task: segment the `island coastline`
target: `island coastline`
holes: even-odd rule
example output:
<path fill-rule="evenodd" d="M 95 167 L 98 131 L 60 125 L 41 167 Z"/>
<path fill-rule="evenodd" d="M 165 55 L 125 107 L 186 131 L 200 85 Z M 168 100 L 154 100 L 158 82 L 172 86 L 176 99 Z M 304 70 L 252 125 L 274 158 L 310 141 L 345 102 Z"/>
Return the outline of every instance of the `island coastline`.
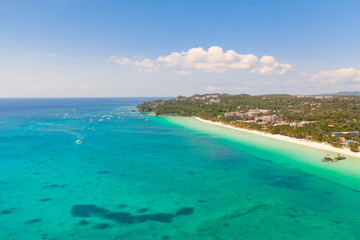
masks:
<path fill-rule="evenodd" d="M 350 156 L 360 158 L 360 152 L 353 152 L 349 150 L 351 149 L 345 148 L 338 148 L 334 147 L 329 144 L 324 142 L 322 143 L 311 141 L 303 139 L 298 139 L 283 135 L 267 133 L 265 132 L 255 130 L 251 130 L 237 127 L 227 124 L 220 122 L 216 122 L 200 118 L 201 117 L 193 117 L 196 119 L 200 121 L 205 123 L 214 125 L 243 132 L 245 132 L 262 136 L 278 140 L 305 146 L 333 152 Z"/>

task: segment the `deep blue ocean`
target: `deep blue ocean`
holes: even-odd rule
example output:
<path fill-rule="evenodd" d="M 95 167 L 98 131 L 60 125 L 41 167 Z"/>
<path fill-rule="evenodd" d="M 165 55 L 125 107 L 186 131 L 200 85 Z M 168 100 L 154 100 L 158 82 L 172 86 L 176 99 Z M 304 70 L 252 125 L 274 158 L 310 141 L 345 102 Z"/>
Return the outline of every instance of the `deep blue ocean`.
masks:
<path fill-rule="evenodd" d="M 360 239 L 360 185 L 358 175 L 346 172 L 352 159 L 336 165 L 324 165 L 320 160 L 324 152 L 266 139 L 215 126 L 209 126 L 191 118 L 156 117 L 137 112 L 136 105 L 151 98 L 76 98 L 72 99 L 0 99 L 0 240 L 32 240 L 43 239 L 54 240 L 71 239 L 75 240 L 126 239 L 142 240 L 219 239 Z M 316 164 L 308 161 L 314 157 Z M 75 144 L 78 139 L 82 144 Z"/>

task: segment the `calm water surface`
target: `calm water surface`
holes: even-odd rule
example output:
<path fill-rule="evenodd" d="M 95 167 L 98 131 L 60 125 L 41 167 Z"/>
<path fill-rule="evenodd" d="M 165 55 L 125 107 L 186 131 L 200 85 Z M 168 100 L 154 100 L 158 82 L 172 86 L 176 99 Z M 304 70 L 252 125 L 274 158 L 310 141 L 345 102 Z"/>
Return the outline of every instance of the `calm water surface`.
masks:
<path fill-rule="evenodd" d="M 208 127 L 192 119 L 154 117 L 136 112 L 136 104 L 149 99 L 139 98 L 117 98 L 109 99 L 0 99 L 0 239 L 32 240 L 43 239 L 84 239 L 88 240 L 103 239 L 224 239 L 360 239 L 360 204 L 359 179 L 357 175 L 343 174 L 332 166 L 346 167 L 346 162 L 335 165 L 320 165 L 306 162 L 314 155 L 322 156 L 321 152 L 291 145 L 274 143 L 244 134 L 240 140 L 233 136 L 234 131 L 212 126 Z M 81 140 L 83 144 L 75 144 L 75 140 Z"/>

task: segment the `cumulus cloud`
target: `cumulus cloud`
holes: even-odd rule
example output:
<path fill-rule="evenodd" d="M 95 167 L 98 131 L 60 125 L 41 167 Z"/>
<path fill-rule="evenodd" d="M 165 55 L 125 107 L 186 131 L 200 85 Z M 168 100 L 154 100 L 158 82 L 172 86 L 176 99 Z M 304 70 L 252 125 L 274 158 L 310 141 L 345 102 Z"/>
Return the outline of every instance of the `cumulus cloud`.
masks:
<path fill-rule="evenodd" d="M 232 50 L 224 51 L 221 47 L 213 46 L 206 50 L 200 47 L 187 50 L 189 51 L 178 52 L 174 52 L 168 55 L 159 57 L 155 60 L 151 60 L 146 58 L 140 61 L 133 61 L 127 58 L 112 57 L 109 59 L 122 65 L 132 65 L 137 67 L 140 71 L 149 72 L 158 71 L 160 66 L 175 68 L 178 74 L 190 74 L 191 70 L 200 71 L 211 73 L 221 73 L 230 70 L 248 70 L 254 73 L 258 73 L 264 75 L 283 74 L 292 70 L 292 66 L 289 64 L 281 64 L 277 62 L 273 56 L 263 56 L 259 61 L 257 56 L 250 54 L 240 54 Z"/>
<path fill-rule="evenodd" d="M 316 82 L 324 85 L 329 84 L 351 83 L 360 83 L 360 70 L 359 70 L 352 68 L 342 68 L 342 69 L 327 71 L 322 71 L 311 75 L 311 80 L 312 82 Z"/>
<path fill-rule="evenodd" d="M 262 56 L 259 62 L 260 62 L 260 66 L 251 70 L 252 73 L 258 73 L 262 75 L 276 75 L 274 74 L 280 75 L 284 74 L 288 72 L 293 71 L 293 69 L 292 65 L 288 64 L 281 64 L 278 62 L 276 60 L 273 56 Z"/>
<path fill-rule="evenodd" d="M 248 69 L 257 63 L 258 59 L 255 55 L 249 54 L 244 55 L 236 53 L 235 51 L 231 50 L 224 52 L 222 48 L 214 46 L 215 47 L 210 47 L 207 51 L 200 47 L 198 48 L 193 48 L 185 52 L 177 53 L 179 52 L 174 52 L 167 56 L 161 56 L 156 60 L 168 67 L 174 67 L 184 69 L 192 69 L 207 72 L 213 73 L 217 73 L 224 72 L 230 69 Z"/>
<path fill-rule="evenodd" d="M 275 62 L 275 58 L 272 56 L 264 56 L 260 59 L 260 63 L 264 65 L 271 64 L 273 64 Z"/>

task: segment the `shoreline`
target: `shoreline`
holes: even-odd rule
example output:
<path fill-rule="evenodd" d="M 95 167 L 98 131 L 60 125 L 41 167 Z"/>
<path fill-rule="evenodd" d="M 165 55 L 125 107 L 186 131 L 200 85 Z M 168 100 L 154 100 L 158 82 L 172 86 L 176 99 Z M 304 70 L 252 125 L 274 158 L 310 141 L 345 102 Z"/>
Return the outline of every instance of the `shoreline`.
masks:
<path fill-rule="evenodd" d="M 298 139 L 290 137 L 283 135 L 267 133 L 260 131 L 254 130 L 250 130 L 242 128 L 235 127 L 230 125 L 219 122 L 215 122 L 208 120 L 203 119 L 199 117 L 194 118 L 202 122 L 218 126 L 243 132 L 245 132 L 262 136 L 274 139 L 291 143 L 298 144 L 305 146 L 319 149 L 329 151 L 336 153 L 338 153 L 350 156 L 360 158 L 360 152 L 353 152 L 349 150 L 351 149 L 345 148 L 338 148 L 334 147 L 327 143 L 322 143 L 310 141 L 303 139 Z"/>

